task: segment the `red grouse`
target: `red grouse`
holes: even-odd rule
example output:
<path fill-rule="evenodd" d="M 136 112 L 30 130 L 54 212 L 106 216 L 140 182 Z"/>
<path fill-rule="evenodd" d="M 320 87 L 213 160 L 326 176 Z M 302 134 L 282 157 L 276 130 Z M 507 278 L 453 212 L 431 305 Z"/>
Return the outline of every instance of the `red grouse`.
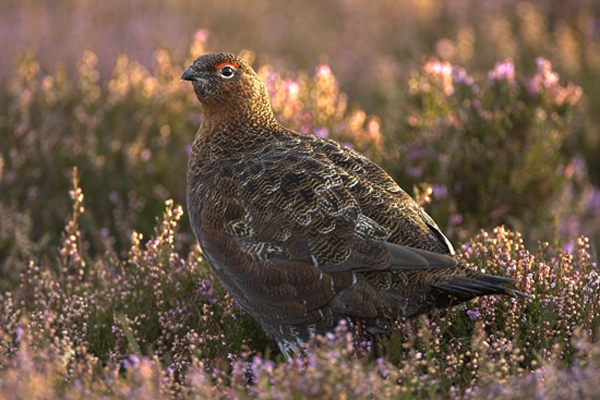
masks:
<path fill-rule="evenodd" d="M 192 227 L 206 259 L 228 292 L 273 336 L 286 356 L 301 349 L 309 338 L 334 328 L 339 320 L 364 320 L 369 331 L 380 332 L 390 320 L 418 315 L 434 308 L 448 307 L 483 295 L 497 294 L 527 296 L 502 285 L 514 283 L 512 279 L 482 274 L 456 261 L 453 248 L 436 224 L 404 190 L 380 167 L 360 154 L 333 141 L 288 130 L 275 119 L 265 85 L 247 63 L 233 54 L 217 53 L 200 56 L 182 75 L 180 79 L 191 81 L 196 95 L 203 106 L 204 118 L 194 140 L 187 171 L 187 205 Z"/>

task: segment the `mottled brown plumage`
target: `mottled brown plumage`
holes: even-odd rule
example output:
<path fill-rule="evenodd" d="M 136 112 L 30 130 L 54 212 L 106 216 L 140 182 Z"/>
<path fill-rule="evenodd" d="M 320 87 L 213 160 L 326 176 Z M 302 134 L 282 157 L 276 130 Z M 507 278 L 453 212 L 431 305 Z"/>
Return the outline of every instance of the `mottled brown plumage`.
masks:
<path fill-rule="evenodd" d="M 265 86 L 247 63 L 231 53 L 201 55 L 180 77 L 192 82 L 195 93 L 203 106 L 204 118 L 194 140 L 187 173 L 187 206 L 194 232 L 208 262 L 226 289 L 275 339 L 285 355 L 295 351 L 316 334 L 332 329 L 340 319 L 363 320 L 371 331 L 381 331 L 390 320 L 418 315 L 437 307 L 446 307 L 483 295 L 494 294 L 525 295 L 502 286 L 514 280 L 479 273 L 456 261 L 453 248 L 432 219 L 377 165 L 356 152 L 333 141 L 290 131 L 275 120 Z"/>

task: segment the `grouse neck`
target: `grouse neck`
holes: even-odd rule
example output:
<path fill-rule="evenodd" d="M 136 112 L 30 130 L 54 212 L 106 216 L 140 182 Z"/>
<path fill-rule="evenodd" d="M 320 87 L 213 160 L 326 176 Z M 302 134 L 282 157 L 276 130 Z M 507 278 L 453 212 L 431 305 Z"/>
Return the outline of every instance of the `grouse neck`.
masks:
<path fill-rule="evenodd" d="M 205 112 L 203 120 L 195 140 L 198 144 L 203 143 L 210 146 L 212 152 L 216 148 L 223 150 L 227 149 L 241 151 L 249 151 L 257 145 L 285 130 L 285 129 L 275 118 L 271 110 L 268 114 L 264 112 L 250 112 L 246 114 L 237 113 L 234 115 L 230 115 L 223 113 Z"/>
<path fill-rule="evenodd" d="M 241 104 L 224 104 L 216 107 L 211 104 L 205 104 L 203 108 L 203 120 L 201 130 L 205 132 L 226 130 L 233 131 L 240 135 L 251 135 L 256 132 L 266 130 L 281 129 L 281 126 L 275 117 L 270 104 L 265 104 L 260 102 L 248 103 Z"/>

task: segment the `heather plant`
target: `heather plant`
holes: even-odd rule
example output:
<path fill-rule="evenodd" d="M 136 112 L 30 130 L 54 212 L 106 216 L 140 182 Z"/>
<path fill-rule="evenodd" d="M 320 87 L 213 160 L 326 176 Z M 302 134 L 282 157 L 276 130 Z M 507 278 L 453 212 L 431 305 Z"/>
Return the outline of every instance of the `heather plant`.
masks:
<path fill-rule="evenodd" d="M 578 393 L 595 393 L 580 377 L 594 377 L 600 367 L 596 339 L 600 320 L 600 280 L 587 238 L 581 236 L 573 247 L 566 250 L 543 242 L 535 255 L 526 250 L 520 234 L 500 227 L 477 235 L 457 250 L 461 259 L 489 273 L 507 275 L 517 280 L 517 289 L 531 293 L 532 299 L 489 296 L 470 302 L 464 306 L 414 320 L 397 321 L 390 334 L 376 340 L 356 327 L 353 337 L 345 324 L 309 346 L 310 357 L 287 361 L 261 353 L 271 345 L 257 323 L 236 306 L 212 276 L 197 247 L 185 255 L 176 250 L 178 237 L 175 233 L 183 211 L 168 199 L 162 220 L 157 221 L 154 234 L 149 240 L 134 232 L 126 259 L 120 260 L 110 251 L 93 259 L 85 252 L 82 215 L 88 212 L 75 169 L 72 176 L 72 215 L 62 235 L 59 259 L 48 263 L 30 262 L 13 290 L 0 294 L 0 392 L 2 396 L 53 397 L 184 398 L 256 397 L 261 398 L 319 397 L 392 398 L 471 398 L 486 393 L 509 398 L 528 393 L 537 398 L 568 398 Z M 550 378 L 567 383 L 560 390 Z"/>
<path fill-rule="evenodd" d="M 355 148 L 386 167 L 405 188 L 422 183 L 413 193 L 445 202 L 443 207 L 429 210 L 451 236 L 464 239 L 478 228 L 506 224 L 525 231 L 531 241 L 553 237 L 546 227 L 553 216 L 562 221 L 561 236 L 575 239 L 579 231 L 594 235 L 598 212 L 593 199 L 598 197 L 585 178 L 585 165 L 579 157 L 568 163 L 560 149 L 569 136 L 573 107 L 582 93 L 575 85 L 560 85 L 548 62 L 540 58 L 538 71 L 531 79 L 516 79 L 511 62 L 500 63 L 487 77 L 476 80 L 459 67 L 433 60 L 396 91 L 407 98 L 405 107 L 397 113 L 400 118 L 384 125 L 380 118 L 350 106 L 328 64 L 318 64 L 314 76 L 282 74 L 265 64 L 258 72 L 267 84 L 277 117 L 288 126 L 302 132 L 333 138 Z M 74 80 L 62 69 L 45 75 L 31 54 L 22 55 L 17 71 L 4 96 L 4 119 L 0 131 L 6 139 L 0 152 L 2 161 L 0 188 L 4 232 L 11 232 L 14 221 L 19 235 L 1 234 L 0 241 L 9 261 L 2 274 L 18 270 L 14 262 L 24 250 L 41 256 L 34 243 L 58 243 L 49 233 L 60 230 L 70 207 L 64 193 L 72 165 L 78 165 L 84 191 L 89 194 L 94 212 L 83 216 L 90 232 L 84 244 L 94 254 L 110 246 L 123 258 L 132 230 L 148 235 L 154 220 L 144 216 L 157 214 L 168 197 L 183 204 L 185 157 L 201 115 L 190 95 L 177 80 L 182 67 L 176 67 L 166 50 L 156 52 L 156 68 L 152 72 L 121 55 L 108 82 L 100 82 L 95 53 L 85 52 Z M 199 30 L 190 53 L 194 55 L 204 52 L 208 33 Z M 181 245 L 187 248 L 194 243 L 188 229 L 183 229 Z M 588 224 L 576 229 L 583 214 Z"/>
<path fill-rule="evenodd" d="M 0 12 L 0 47 L 6 56 L 0 59 L 0 81 L 5 82 L 11 78 L 15 69 L 10 54 L 25 49 L 36 49 L 41 69 L 49 71 L 62 64 L 72 76 L 84 51 L 91 50 L 98 56 L 99 81 L 109 80 L 118 54 L 125 53 L 149 71 L 157 64 L 155 49 L 159 46 L 172 50 L 174 60 L 187 58 L 189 44 L 184 38 L 189 38 L 202 26 L 210 31 L 209 48 L 213 50 L 238 52 L 245 48 L 260 49 L 259 64 L 277 65 L 277 70 L 312 70 L 324 53 L 348 97 L 349 104 L 360 104 L 368 114 L 375 113 L 385 121 L 396 118 L 401 98 L 396 85 L 406 82 L 409 72 L 420 67 L 431 56 L 464 67 L 472 74 L 485 74 L 497 60 L 513 59 L 517 71 L 531 76 L 536 70 L 536 57 L 541 56 L 549 60 L 563 79 L 574 82 L 586 89 L 581 105 L 584 112 L 576 122 L 576 135 L 570 139 L 565 152 L 570 155 L 583 154 L 595 185 L 600 183 L 600 162 L 596 156 L 600 145 L 600 38 L 599 29 L 600 3 L 594 0 L 535 0 L 488 0 L 436 1 L 408 0 L 375 5 L 369 0 L 310 2 L 299 0 L 262 0 L 241 4 L 237 1 L 178 0 L 167 3 L 155 0 L 136 0 L 135 5 L 113 0 L 98 3 L 66 0 L 58 7 L 50 0 L 21 1 L 5 0 Z"/>
<path fill-rule="evenodd" d="M 400 119 L 395 130 L 386 132 L 386 137 L 391 145 L 383 150 L 387 170 L 394 171 L 397 179 L 406 187 L 421 184 L 420 191 L 444 203 L 443 207 L 431 207 L 433 217 L 462 239 L 480 227 L 507 225 L 519 230 L 533 243 L 556 236 L 554 232 L 547 232 L 553 220 L 565 221 L 571 215 L 583 193 L 576 194 L 570 201 L 565 198 L 564 191 L 573 191 L 576 180 L 573 172 L 580 160 L 569 161 L 561 150 L 572 133 L 571 123 L 574 107 L 582 95 L 582 89 L 570 83 L 563 86 L 547 59 L 537 58 L 538 69 L 531 78 L 518 77 L 511 59 L 500 62 L 484 76 L 472 77 L 463 68 L 433 59 L 427 62 L 422 70 L 413 73 L 408 83 L 409 88 L 405 105 L 398 112 Z M 597 229 L 593 224 L 569 233 L 577 235 L 583 230 L 591 234 Z"/>
<path fill-rule="evenodd" d="M 61 66 L 49 73 L 31 52 L 17 57 L 14 75 L 0 93 L 0 325 L 0 398 L 112 397 L 125 398 L 267 398 L 314 397 L 451 398 L 500 397 L 562 398 L 594 396 L 600 365 L 598 276 L 593 243 L 581 233 L 598 233 L 600 192 L 590 185 L 585 162 L 565 149 L 579 139 L 578 107 L 590 107 L 578 86 L 560 82 L 549 61 L 541 57 L 528 75 L 509 60 L 498 63 L 490 72 L 468 72 L 457 65 L 477 63 L 456 58 L 469 52 L 443 53 L 448 44 L 463 49 L 465 35 L 439 45 L 441 60 L 430 60 L 397 85 L 394 79 L 385 80 L 386 105 L 374 116 L 352 102 L 333 60 L 321 59 L 312 73 L 292 73 L 263 63 L 258 70 L 269 90 L 278 120 L 297 131 L 338 140 L 383 164 L 408 191 L 414 194 L 458 245 L 458 255 L 475 268 L 516 279 L 518 289 L 534 296 L 529 300 L 489 297 L 415 320 L 396 321 L 388 335 L 373 338 L 357 326 L 352 337 L 344 324 L 333 334 L 318 338 L 308 359 L 284 361 L 256 321 L 244 313 L 215 280 L 193 239 L 183 209 L 184 177 L 190 141 L 202 118 L 192 92 L 178 81 L 184 65 L 206 50 L 208 31 L 197 31 L 187 60 L 180 66 L 167 50 L 155 51 L 152 70 L 122 54 L 104 80 L 100 66 L 104 60 L 89 50 L 80 57 L 76 74 Z M 389 77 L 401 69 L 390 57 L 375 55 L 369 59 L 379 73 L 361 82 Z M 520 16 L 533 9 L 520 5 Z M 254 59 L 253 52 L 243 51 L 244 58 Z"/>
<path fill-rule="evenodd" d="M 37 63 L 31 55 L 24 55 L 5 95 L 4 112 L 6 123 L 2 125 L 2 135 L 7 139 L 2 148 L 2 202 L 22 212 L 33 212 L 31 234 L 34 239 L 43 238 L 45 233 L 60 230 L 68 211 L 68 200 L 57 194 L 65 192 L 71 166 L 78 165 L 87 192 L 92 197 L 97 219 L 87 221 L 93 234 L 87 236 L 94 251 L 110 243 L 120 251 L 134 227 L 149 234 L 153 222 L 139 217 L 147 212 L 156 215 L 164 201 L 176 193 L 183 193 L 184 179 L 174 173 L 185 169 L 185 145 L 190 139 L 177 134 L 182 131 L 193 131 L 195 122 L 173 117 L 173 111 L 183 109 L 185 97 L 179 90 L 173 69 L 166 52 L 157 53 L 158 68 L 153 76 L 138 64 L 123 57 L 118 60 L 112 79 L 101 86 L 95 66 L 98 57 L 87 51 L 81 59 L 77 78 L 69 78 L 61 68 L 53 74 L 41 74 Z M 170 182 L 175 189 L 166 189 L 163 182 Z M 186 130 L 179 128 L 187 123 Z"/>
<path fill-rule="evenodd" d="M 251 318 L 235 318 L 239 311 L 219 286 L 213 287 L 210 274 L 197 250 L 191 251 L 185 260 L 175 250 L 174 230 L 183 210 L 168 199 L 163 220 L 158 223 L 153 237 L 142 244 L 143 234 L 133 232 L 126 260 L 119 260 L 116 254 L 108 252 L 94 261 L 83 248 L 84 236 L 79 226 L 84 210 L 84 198 L 75 168 L 73 175 L 73 187 L 69 194 L 73 202 L 72 217 L 65 228 L 58 261 L 49 265 L 30 261 L 20 277 L 18 288 L 10 292 L 4 292 L 1 299 L 3 314 L 2 335 L 2 366 L 16 348 L 11 345 L 21 341 L 20 330 L 26 329 L 32 345 L 43 347 L 49 346 L 57 352 L 71 352 L 65 361 L 66 375 L 69 379 L 77 377 L 76 365 L 80 362 L 89 362 L 88 357 L 112 368 L 117 367 L 130 355 L 151 355 L 170 362 L 170 368 L 177 372 L 184 368 L 195 346 L 201 345 L 196 353 L 199 359 L 212 360 L 229 352 L 237 352 L 255 336 L 258 327 Z M 225 341 L 224 331 L 238 332 L 237 338 Z"/>

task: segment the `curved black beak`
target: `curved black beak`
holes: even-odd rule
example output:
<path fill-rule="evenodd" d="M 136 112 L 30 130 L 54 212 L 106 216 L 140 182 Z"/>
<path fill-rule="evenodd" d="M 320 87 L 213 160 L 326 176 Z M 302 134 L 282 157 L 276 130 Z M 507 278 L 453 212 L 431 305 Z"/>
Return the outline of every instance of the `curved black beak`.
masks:
<path fill-rule="evenodd" d="M 184 80 L 202 82 L 206 80 L 202 78 L 201 79 L 200 75 L 193 71 L 190 67 L 183 72 L 180 78 L 180 82 Z"/>

